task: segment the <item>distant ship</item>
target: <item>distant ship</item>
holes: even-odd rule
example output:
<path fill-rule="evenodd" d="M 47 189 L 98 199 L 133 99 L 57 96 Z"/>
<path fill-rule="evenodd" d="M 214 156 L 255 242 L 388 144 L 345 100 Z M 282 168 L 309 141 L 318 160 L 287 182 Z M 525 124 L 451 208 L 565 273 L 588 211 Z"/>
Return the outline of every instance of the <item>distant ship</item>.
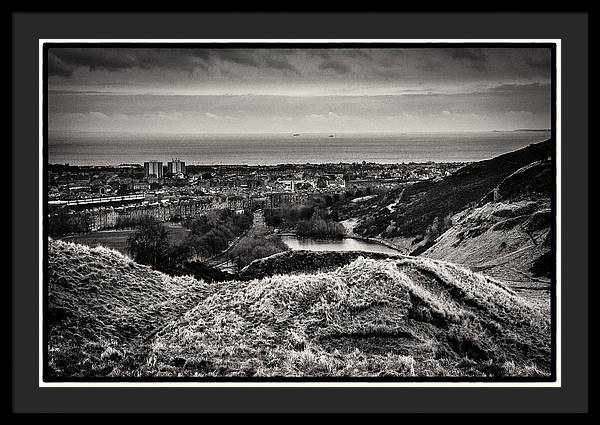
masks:
<path fill-rule="evenodd" d="M 296 137 L 300 135 L 299 133 L 294 133 L 293 136 Z"/>
<path fill-rule="evenodd" d="M 336 136 L 333 135 L 329 135 L 328 137 L 332 138 Z"/>

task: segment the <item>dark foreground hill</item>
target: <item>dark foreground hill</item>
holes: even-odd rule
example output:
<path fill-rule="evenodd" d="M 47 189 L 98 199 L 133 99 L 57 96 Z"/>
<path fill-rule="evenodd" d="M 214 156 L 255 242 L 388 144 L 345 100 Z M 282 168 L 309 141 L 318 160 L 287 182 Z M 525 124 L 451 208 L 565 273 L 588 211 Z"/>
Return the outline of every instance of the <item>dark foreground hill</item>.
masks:
<path fill-rule="evenodd" d="M 178 317 L 208 295 L 208 285 L 189 277 L 171 277 L 134 262 L 127 257 L 115 251 L 100 247 L 94 248 L 61 241 L 50 241 L 48 245 L 48 309 L 46 319 L 49 331 L 49 376 L 104 376 L 112 373 L 119 374 L 119 368 L 134 369 L 144 356 L 144 346 L 155 332 L 168 320 Z"/>
<path fill-rule="evenodd" d="M 427 242 L 425 239 L 430 235 L 443 230 L 445 224 L 451 216 L 463 211 L 469 204 L 477 202 L 496 187 L 507 177 L 519 169 L 536 161 L 544 160 L 551 157 L 554 151 L 554 144 L 551 139 L 494 158 L 469 164 L 443 179 L 419 182 L 404 188 L 399 188 L 352 206 L 350 210 L 343 209 L 338 214 L 343 218 L 358 218 L 358 223 L 354 228 L 355 233 L 370 237 L 379 237 L 387 239 L 403 238 L 410 241 L 408 249 Z"/>
<path fill-rule="evenodd" d="M 548 375 L 550 371 L 550 323 L 542 313 L 500 282 L 450 264 L 425 258 L 358 259 L 328 272 L 276 276 L 208 285 L 190 278 L 172 278 L 136 264 L 116 252 L 51 241 L 49 246 L 50 338 L 50 370 L 54 376 L 246 376 L 355 376 L 479 376 L 483 377 Z"/>
<path fill-rule="evenodd" d="M 380 260 L 389 258 L 400 257 L 400 255 L 390 255 L 380 252 L 346 251 L 317 252 L 313 251 L 292 251 L 290 250 L 255 260 L 251 263 L 240 272 L 240 277 L 245 280 L 261 278 L 275 275 L 288 274 L 307 273 L 321 271 L 332 271 L 340 267 L 348 264 L 360 257 Z"/>

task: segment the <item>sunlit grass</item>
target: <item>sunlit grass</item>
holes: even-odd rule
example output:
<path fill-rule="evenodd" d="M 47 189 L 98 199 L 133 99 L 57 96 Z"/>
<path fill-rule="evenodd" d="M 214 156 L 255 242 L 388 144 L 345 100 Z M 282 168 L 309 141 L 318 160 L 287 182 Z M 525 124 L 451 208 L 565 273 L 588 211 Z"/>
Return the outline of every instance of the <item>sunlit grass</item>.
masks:
<path fill-rule="evenodd" d="M 365 377 L 474 376 L 483 377 L 548 375 L 550 371 L 550 323 L 544 315 L 501 282 L 447 263 L 424 258 L 393 258 L 371 259 L 359 257 L 342 266 L 312 273 L 276 275 L 248 281 L 233 281 L 209 285 L 189 277 L 171 277 L 137 264 L 115 251 L 54 241 L 49 244 L 49 277 L 50 371 L 55 376 L 244 376 Z M 273 257 L 289 262 L 285 254 Z"/>

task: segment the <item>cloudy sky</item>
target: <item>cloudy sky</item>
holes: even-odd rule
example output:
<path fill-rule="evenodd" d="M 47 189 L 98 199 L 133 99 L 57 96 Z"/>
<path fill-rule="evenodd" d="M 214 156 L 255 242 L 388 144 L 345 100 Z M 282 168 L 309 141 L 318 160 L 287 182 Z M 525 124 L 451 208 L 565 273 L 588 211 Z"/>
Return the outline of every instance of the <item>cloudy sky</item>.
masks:
<path fill-rule="evenodd" d="M 109 131 L 143 133 L 201 133 L 414 132 L 504 130 L 550 127 L 550 53 L 549 49 L 501 48 L 324 49 L 249 49 L 51 48 L 48 53 L 48 119 L 50 131 Z"/>

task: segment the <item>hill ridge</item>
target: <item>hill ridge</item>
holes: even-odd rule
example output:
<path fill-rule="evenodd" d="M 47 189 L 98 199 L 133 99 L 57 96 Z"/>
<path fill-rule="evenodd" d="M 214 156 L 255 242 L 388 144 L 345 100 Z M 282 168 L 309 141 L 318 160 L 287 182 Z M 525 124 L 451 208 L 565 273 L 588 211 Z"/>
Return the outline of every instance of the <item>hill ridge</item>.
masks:
<path fill-rule="evenodd" d="M 551 237 L 553 224 L 552 201 L 553 185 L 554 181 L 551 160 L 544 159 L 527 164 L 509 175 L 475 205 L 464 210 L 452 218 L 452 226 L 445 230 L 422 255 L 427 257 L 446 260 L 461 264 L 505 280 L 511 281 L 520 286 L 527 285 L 534 289 L 549 289 L 553 269 Z"/>
<path fill-rule="evenodd" d="M 135 262 L 117 251 L 103 247 L 90 247 L 69 242 L 48 239 L 48 308 L 46 318 L 49 330 L 49 366 L 51 376 L 92 375 L 104 372 L 101 356 L 117 356 L 121 358 L 129 353 L 134 357 L 137 344 L 144 344 L 170 318 L 176 317 L 208 295 L 209 285 L 188 276 L 172 277 Z"/>
<path fill-rule="evenodd" d="M 460 212 L 471 204 L 476 204 L 513 172 L 533 162 L 551 157 L 554 151 L 554 141 L 549 139 L 542 142 L 531 144 L 524 148 L 489 159 L 468 164 L 440 180 L 418 182 L 402 188 L 394 189 L 389 192 L 358 204 L 340 206 L 338 213 L 341 219 L 359 218 L 359 222 L 354 228 L 354 232 L 360 235 L 370 237 L 378 237 L 393 241 L 410 252 L 419 246 L 427 243 L 428 232 L 438 219 L 440 227 L 447 218 Z"/>
<path fill-rule="evenodd" d="M 186 277 L 171 277 L 134 263 L 125 256 L 102 248 L 90 248 L 57 241 L 49 241 L 50 367 L 53 376 L 425 376 L 503 376 L 524 375 L 547 376 L 549 372 L 550 323 L 542 313 L 501 282 L 448 263 L 424 258 L 369 259 L 361 256 L 333 270 L 293 275 L 288 274 L 211 285 Z"/>

